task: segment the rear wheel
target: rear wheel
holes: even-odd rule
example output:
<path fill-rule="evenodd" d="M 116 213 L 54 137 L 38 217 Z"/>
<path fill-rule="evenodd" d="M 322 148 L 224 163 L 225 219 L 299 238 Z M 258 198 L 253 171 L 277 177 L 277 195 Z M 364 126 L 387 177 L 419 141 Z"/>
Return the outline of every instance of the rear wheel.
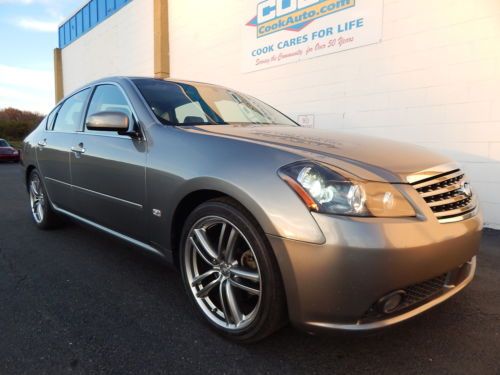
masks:
<path fill-rule="evenodd" d="M 40 229 L 50 229 L 60 225 L 60 219 L 51 207 L 44 187 L 42 183 L 41 178 L 37 170 L 33 170 L 30 174 L 28 182 L 29 197 L 32 216 L 35 223 Z"/>
<path fill-rule="evenodd" d="M 234 202 L 225 199 L 206 202 L 193 211 L 186 221 L 181 242 L 180 263 L 184 282 L 188 293 L 204 320 L 219 333 L 230 339 L 240 342 L 255 342 L 271 334 L 286 322 L 285 298 L 279 270 L 271 250 L 262 232 L 251 216 Z"/>

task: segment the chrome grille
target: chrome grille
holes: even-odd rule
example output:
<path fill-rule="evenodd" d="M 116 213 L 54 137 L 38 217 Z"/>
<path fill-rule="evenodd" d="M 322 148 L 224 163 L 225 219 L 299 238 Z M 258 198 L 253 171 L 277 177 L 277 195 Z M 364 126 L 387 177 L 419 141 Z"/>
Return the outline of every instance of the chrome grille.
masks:
<path fill-rule="evenodd" d="M 431 177 L 412 183 L 413 186 L 429 206 L 439 221 L 444 222 L 463 220 L 465 215 L 473 213 L 476 208 L 476 199 L 472 192 L 467 188 L 468 184 L 465 175 L 459 168 L 458 169 Z"/>

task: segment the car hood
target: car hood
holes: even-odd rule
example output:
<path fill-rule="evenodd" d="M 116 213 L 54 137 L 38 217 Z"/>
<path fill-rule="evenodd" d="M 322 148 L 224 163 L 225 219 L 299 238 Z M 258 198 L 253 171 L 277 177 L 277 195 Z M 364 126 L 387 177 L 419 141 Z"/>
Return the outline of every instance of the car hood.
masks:
<path fill-rule="evenodd" d="M 378 138 L 349 133 L 290 126 L 209 125 L 195 126 L 191 130 L 211 134 L 215 136 L 225 136 L 262 144 L 287 151 L 308 159 L 316 160 L 345 170 L 365 180 L 394 182 L 396 183 L 407 182 L 407 177 L 421 171 L 428 170 L 441 165 L 451 163 L 450 159 L 419 146 Z"/>
<path fill-rule="evenodd" d="M 0 147 L 0 154 L 10 154 L 16 150 L 12 147 Z"/>

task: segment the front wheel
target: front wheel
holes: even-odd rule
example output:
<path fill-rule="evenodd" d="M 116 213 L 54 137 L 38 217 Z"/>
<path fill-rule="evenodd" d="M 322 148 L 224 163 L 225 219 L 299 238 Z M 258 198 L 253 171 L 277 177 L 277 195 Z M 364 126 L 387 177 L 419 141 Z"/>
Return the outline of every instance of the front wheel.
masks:
<path fill-rule="evenodd" d="M 262 232 L 253 218 L 235 202 L 224 199 L 211 201 L 201 205 L 192 212 L 185 224 L 181 241 L 180 265 L 186 290 L 205 321 L 220 334 L 234 341 L 241 342 L 255 342 L 273 333 L 286 322 L 286 311 L 285 298 L 279 270 L 271 250 Z"/>

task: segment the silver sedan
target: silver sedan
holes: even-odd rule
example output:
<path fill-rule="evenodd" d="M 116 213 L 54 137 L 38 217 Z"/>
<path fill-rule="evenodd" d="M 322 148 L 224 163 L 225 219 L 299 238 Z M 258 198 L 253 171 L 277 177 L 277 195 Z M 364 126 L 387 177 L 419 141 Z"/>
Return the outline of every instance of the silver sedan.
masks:
<path fill-rule="evenodd" d="M 289 322 L 308 332 L 373 330 L 401 322 L 424 311 L 456 294 L 472 280 L 483 225 L 476 197 L 462 169 L 451 160 L 423 148 L 376 138 L 304 128 L 276 110 L 249 95 L 218 86 L 193 82 L 127 77 L 103 79 L 83 87 L 62 100 L 25 141 L 22 155 L 30 206 L 35 224 L 42 229 L 56 228 L 63 217 L 74 219 L 169 259 L 180 271 L 188 295 L 201 318 L 217 332 L 236 342 L 252 342 L 262 339 Z"/>

